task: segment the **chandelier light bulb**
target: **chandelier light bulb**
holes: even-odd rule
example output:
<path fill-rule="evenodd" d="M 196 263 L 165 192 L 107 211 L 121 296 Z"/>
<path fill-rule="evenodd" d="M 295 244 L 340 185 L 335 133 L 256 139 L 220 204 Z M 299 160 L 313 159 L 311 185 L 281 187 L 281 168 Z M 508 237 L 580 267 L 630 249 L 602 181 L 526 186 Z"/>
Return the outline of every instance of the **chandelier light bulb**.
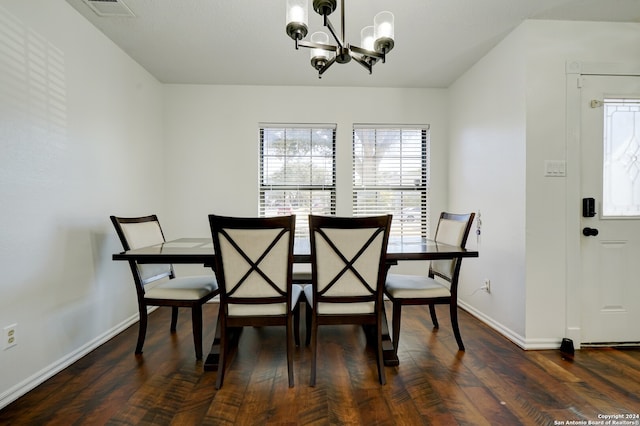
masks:
<path fill-rule="evenodd" d="M 365 26 L 361 31 L 361 47 L 367 50 L 374 51 L 374 26 Z"/>
<path fill-rule="evenodd" d="M 287 0 L 287 14 L 286 18 L 288 23 L 294 22 L 301 23 L 307 25 L 308 23 L 308 6 L 306 0 Z"/>
<path fill-rule="evenodd" d="M 305 14 L 305 12 L 303 8 L 298 5 L 294 5 L 290 10 L 289 15 L 289 22 L 293 22 L 306 23 Z"/>

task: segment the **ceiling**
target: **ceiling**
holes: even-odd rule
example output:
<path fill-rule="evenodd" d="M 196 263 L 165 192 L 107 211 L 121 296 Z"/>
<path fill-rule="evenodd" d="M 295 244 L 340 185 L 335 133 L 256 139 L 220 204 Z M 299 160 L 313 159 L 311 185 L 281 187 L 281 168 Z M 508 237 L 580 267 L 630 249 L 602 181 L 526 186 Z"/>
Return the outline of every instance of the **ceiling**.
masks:
<path fill-rule="evenodd" d="M 75 9 L 161 82 L 167 83 L 260 85 L 359 86 L 373 87 L 446 88 L 525 19 L 537 19 L 630 22 L 640 22 L 640 0 L 345 0 L 345 42 L 360 45 L 360 28 L 373 23 L 373 17 L 378 11 L 389 10 L 395 14 L 395 48 L 388 54 L 386 63 L 376 64 L 371 75 L 354 61 L 347 64 L 335 64 L 319 79 L 315 70 L 310 65 L 308 49 L 295 50 L 294 43 L 285 33 L 285 14 L 286 0 L 117 0 L 131 10 L 136 17 L 100 16 L 82 0 L 66 0 Z M 322 28 L 322 18 L 309 8 L 309 34 Z M 338 10 L 329 17 L 336 28 L 340 26 L 340 15 Z M 102 4 L 125 8 L 120 4 L 103 0 Z"/>

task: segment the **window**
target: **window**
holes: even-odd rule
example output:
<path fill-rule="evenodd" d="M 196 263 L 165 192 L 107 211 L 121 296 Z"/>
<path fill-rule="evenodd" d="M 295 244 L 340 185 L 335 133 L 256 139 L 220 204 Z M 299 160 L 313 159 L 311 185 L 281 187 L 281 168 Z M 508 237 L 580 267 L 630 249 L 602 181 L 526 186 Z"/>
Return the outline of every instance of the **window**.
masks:
<path fill-rule="evenodd" d="M 604 140 L 603 175 L 603 217 L 636 217 L 640 215 L 640 99 L 604 99 Z"/>
<path fill-rule="evenodd" d="M 384 214 L 388 213 L 393 214 L 391 236 L 405 238 L 428 237 L 429 197 L 429 126 L 390 126 L 354 125 L 353 134 L 353 208 L 354 216 L 362 216 Z"/>
<path fill-rule="evenodd" d="M 308 214 L 335 215 L 336 189 L 335 146 L 336 124 L 305 125 L 273 124 L 260 124 L 260 172 L 259 215 L 263 217 L 296 214 L 296 236 L 301 237 L 308 236 Z"/>

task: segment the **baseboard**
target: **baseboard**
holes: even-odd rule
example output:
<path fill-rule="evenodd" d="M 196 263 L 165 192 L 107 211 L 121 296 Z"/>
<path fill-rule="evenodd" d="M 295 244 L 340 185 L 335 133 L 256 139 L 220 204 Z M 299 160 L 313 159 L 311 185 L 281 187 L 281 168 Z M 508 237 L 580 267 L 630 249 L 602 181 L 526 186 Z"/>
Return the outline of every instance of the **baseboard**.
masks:
<path fill-rule="evenodd" d="M 114 337 L 132 325 L 138 322 L 139 318 L 139 314 L 135 314 L 109 330 L 95 338 L 81 347 L 63 357 L 4 392 L 0 396 L 0 409 L 5 407 L 69 366 Z M 154 311 L 158 307 L 151 307 L 148 312 Z"/>
<path fill-rule="evenodd" d="M 459 300 L 458 303 L 460 307 L 511 341 L 518 346 L 525 350 L 535 350 L 558 349 L 560 346 L 562 339 L 560 338 L 551 338 L 527 339 L 519 334 L 469 305 Z"/>

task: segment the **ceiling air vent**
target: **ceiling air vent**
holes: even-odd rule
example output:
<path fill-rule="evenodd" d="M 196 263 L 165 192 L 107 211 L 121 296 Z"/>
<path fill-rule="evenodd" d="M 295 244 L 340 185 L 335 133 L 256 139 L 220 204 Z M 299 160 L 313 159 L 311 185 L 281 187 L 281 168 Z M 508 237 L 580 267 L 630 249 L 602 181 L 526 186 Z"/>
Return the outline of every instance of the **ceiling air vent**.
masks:
<path fill-rule="evenodd" d="M 82 0 L 98 15 L 104 17 L 135 17 L 134 13 L 130 10 L 128 6 L 121 0 Z"/>

